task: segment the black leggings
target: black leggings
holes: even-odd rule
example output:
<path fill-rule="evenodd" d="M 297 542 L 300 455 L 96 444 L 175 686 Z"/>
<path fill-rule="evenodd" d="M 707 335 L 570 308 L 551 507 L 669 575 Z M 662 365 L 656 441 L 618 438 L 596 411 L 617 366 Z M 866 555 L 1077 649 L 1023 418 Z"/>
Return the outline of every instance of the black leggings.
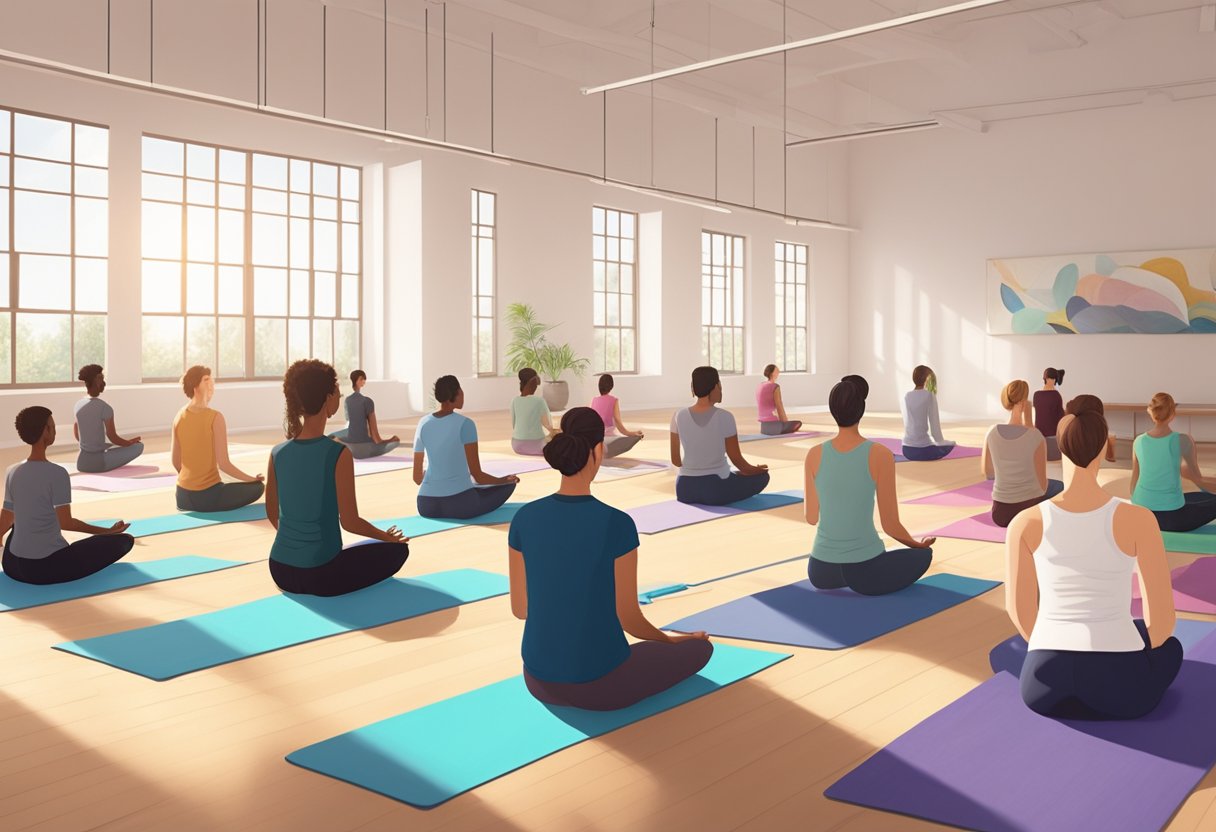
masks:
<path fill-rule="evenodd" d="M 42 585 L 64 583 L 80 579 L 96 573 L 116 562 L 130 552 L 134 545 L 134 538 L 128 534 L 97 535 L 74 542 L 44 558 L 25 558 L 14 555 L 10 548 L 12 537 L 11 533 L 3 550 L 2 565 L 4 573 L 14 580 L 25 583 Z"/>
<path fill-rule="evenodd" d="M 331 560 L 317 567 L 306 568 L 293 566 L 272 559 L 269 563 L 271 576 L 278 587 L 285 592 L 328 597 L 343 595 L 371 586 L 393 576 L 401 569 L 408 557 L 408 544 L 371 541 L 345 547 Z"/>
<path fill-rule="evenodd" d="M 933 445 L 922 447 L 916 447 L 903 445 L 901 448 L 901 455 L 906 459 L 910 461 L 936 461 L 942 459 L 954 450 L 955 445 Z"/>
<path fill-rule="evenodd" d="M 178 486 L 176 490 L 176 503 L 179 511 L 206 512 L 218 512 L 234 510 L 253 503 L 259 499 L 264 492 L 264 485 L 261 481 L 250 482 L 220 483 L 200 491 L 191 491 Z"/>
<path fill-rule="evenodd" d="M 765 471 L 756 475 L 746 476 L 733 472 L 726 478 L 721 478 L 716 475 L 698 476 L 678 476 L 676 482 L 676 494 L 678 502 L 705 505 L 724 505 L 740 501 L 756 495 L 763 491 L 770 482 L 769 472 Z"/>
<path fill-rule="evenodd" d="M 1216 520 L 1216 494 L 1205 492 L 1189 492 L 1184 495 L 1185 502 L 1183 507 L 1170 511 L 1153 511 L 1162 532 L 1186 532 L 1195 530 Z"/>
<path fill-rule="evenodd" d="M 618 456 L 632 449 L 641 439 L 641 437 L 629 435 L 617 435 L 613 436 L 606 436 L 604 442 L 605 451 L 604 458 L 610 458 Z"/>
<path fill-rule="evenodd" d="M 549 705 L 573 707 L 589 710 L 608 711 L 626 708 L 663 691 L 696 674 L 708 663 L 713 651 L 712 643 L 704 639 L 691 639 L 674 643 L 644 641 L 631 645 L 630 658 L 601 678 L 586 683 L 554 683 L 536 679 L 525 669 L 523 674 L 528 691 L 538 700 Z"/>
<path fill-rule="evenodd" d="M 848 588 L 862 595 L 886 595 L 906 588 L 921 578 L 932 563 L 932 548 L 906 548 L 888 551 L 868 560 L 855 563 L 833 563 L 810 558 L 808 573 L 810 582 L 818 589 L 835 589 Z"/>
<path fill-rule="evenodd" d="M 783 435 L 796 432 L 801 428 L 803 422 L 796 420 L 789 421 L 770 421 L 760 422 L 761 435 L 772 436 Z"/>
<path fill-rule="evenodd" d="M 516 487 L 516 483 L 505 483 L 497 485 L 474 487 L 454 495 L 438 497 L 418 495 L 416 504 L 419 515 L 430 518 L 443 519 L 470 519 L 491 512 L 500 507 L 509 499 Z"/>
<path fill-rule="evenodd" d="M 1151 648 L 1144 621 L 1136 619 L 1135 624 L 1144 642 L 1144 649 L 1130 652 L 1106 652 L 1043 650 L 1029 650 L 1020 677 L 1021 692 L 1024 702 L 1035 712 L 1048 717 L 1083 719 L 1134 719 L 1147 715 L 1155 709 L 1180 670 L 1183 659 L 1183 646 L 1173 635 L 1157 648 Z"/>

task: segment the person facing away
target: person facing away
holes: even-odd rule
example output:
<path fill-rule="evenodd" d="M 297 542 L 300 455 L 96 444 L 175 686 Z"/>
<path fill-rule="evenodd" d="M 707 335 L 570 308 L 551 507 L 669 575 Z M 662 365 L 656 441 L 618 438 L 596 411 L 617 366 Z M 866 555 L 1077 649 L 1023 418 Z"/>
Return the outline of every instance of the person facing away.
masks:
<path fill-rule="evenodd" d="M 33 406 L 19 411 L 15 423 L 18 437 L 31 448 L 28 459 L 9 468 L 5 480 L 3 507 L 0 511 L 0 537 L 7 536 L 1 562 L 4 573 L 13 580 L 38 585 L 64 583 L 93 575 L 119 560 L 133 549 L 134 538 L 125 532 L 130 525 L 120 520 L 107 527 L 95 526 L 73 517 L 71 510 L 71 489 L 68 471 L 47 460 L 46 452 L 56 439 L 56 428 L 51 411 L 45 407 Z M 61 531 L 84 533 L 92 536 L 68 544 Z"/>
<path fill-rule="evenodd" d="M 333 438 L 339 440 L 349 447 L 354 458 L 365 459 L 383 455 L 397 448 L 401 439 L 396 435 L 391 436 L 386 440 L 379 433 L 373 400 L 362 393 L 367 379 L 366 373 L 359 368 L 349 373 L 353 392 L 345 401 L 345 412 L 348 428 L 329 434 Z"/>
<path fill-rule="evenodd" d="M 937 397 L 937 380 L 934 371 L 925 365 L 917 365 L 912 374 L 914 389 L 905 394 L 902 404 L 902 408 L 905 431 L 901 452 L 906 459 L 913 461 L 934 461 L 944 458 L 954 449 L 956 443 L 943 439 Z"/>
<path fill-rule="evenodd" d="M 1063 718 L 1136 719 L 1154 711 L 1181 668 L 1184 648 L 1172 635 L 1176 617 L 1169 569 L 1159 528 L 1151 511 L 1115 498 L 1103 490 L 1097 480 L 1108 428 L 1096 396 L 1070 401 L 1056 433 L 1064 459 L 1065 490 L 1060 495 L 1018 515 L 1010 525 L 1006 543 L 1006 609 L 1017 630 L 1028 643 L 1028 653 L 1020 675 L 1021 694 L 1028 707 L 1045 716 Z M 1144 620 L 1132 620 L 1132 575 L 1137 574 L 1143 597 Z"/>
<path fill-rule="evenodd" d="M 1066 370 L 1049 367 L 1043 371 L 1043 388 L 1035 392 L 1033 399 L 1034 425 L 1045 438 L 1047 447 L 1047 460 L 1058 461 L 1062 458 L 1057 439 L 1058 424 L 1064 415 L 1064 402 L 1057 387 L 1063 383 Z"/>
<path fill-rule="evenodd" d="M 1199 467 L 1195 443 L 1190 435 L 1174 432 L 1171 427 L 1177 408 L 1175 401 L 1168 393 L 1156 393 L 1147 409 L 1154 426 L 1133 441 L 1132 502 L 1153 512 L 1162 531 L 1179 532 L 1193 531 L 1216 520 L 1216 479 L 1205 477 Z M 1183 493 L 1182 478 L 1189 480 L 1202 490 Z"/>
<path fill-rule="evenodd" d="M 113 408 L 99 396 L 107 387 L 103 368 L 95 363 L 80 368 L 78 379 L 85 383 L 87 396 L 76 403 L 74 410 L 73 434 L 80 446 L 77 462 L 77 470 L 87 473 L 101 473 L 111 471 L 129 464 L 143 453 L 144 447 L 139 436 L 129 439 L 122 438 L 116 431 Z"/>
<path fill-rule="evenodd" d="M 511 446 L 516 454 L 538 456 L 543 454 L 544 445 L 555 433 L 552 425 L 550 411 L 546 402 L 542 396 L 536 395 L 541 383 L 539 375 L 534 369 L 525 367 L 518 372 L 520 395 L 512 400 L 510 409 L 512 425 Z"/>
<path fill-rule="evenodd" d="M 285 421 L 286 440 L 271 450 L 266 491 L 267 518 L 276 530 L 269 566 L 272 579 L 284 592 L 322 596 L 339 596 L 370 586 L 397 574 L 409 556 L 408 541 L 394 526 L 383 532 L 360 516 L 356 496 L 353 457 L 348 447 L 325 435 L 326 421 L 337 412 L 341 396 L 337 375 L 331 366 L 313 358 L 294 362 L 284 375 Z M 343 547 L 341 530 L 369 539 L 363 542 Z"/>
<path fill-rule="evenodd" d="M 991 516 L 997 526 L 1006 527 L 1018 513 L 1044 500 L 1054 497 L 1063 490 L 1063 482 L 1047 478 L 1047 445 L 1041 433 L 1030 424 L 1029 384 L 1023 380 L 1015 380 L 1004 386 L 1001 395 L 1002 406 L 1010 413 L 1007 423 L 993 426 L 986 436 L 981 457 L 981 470 L 988 479 L 994 480 Z"/>
<path fill-rule="evenodd" d="M 599 414 L 605 425 L 605 457 L 610 458 L 618 456 L 632 449 L 645 436 L 642 431 L 629 431 L 622 421 L 619 400 L 611 394 L 614 387 L 614 379 L 611 374 L 605 373 L 599 377 L 598 384 L 599 395 L 593 398 L 590 407 Z"/>
<path fill-rule="evenodd" d="M 486 514 L 500 507 L 509 499 L 519 481 L 518 476 L 496 477 L 484 472 L 480 464 L 477 429 L 473 421 L 457 411 L 464 407 L 464 393 L 456 376 L 444 375 L 436 381 L 433 390 L 439 409 L 420 420 L 415 433 L 413 464 L 413 479 L 418 486 L 417 509 L 421 516 L 435 518 L 466 519 Z"/>
<path fill-rule="evenodd" d="M 863 595 L 884 595 L 901 590 L 920 580 L 931 564 L 934 538 L 916 539 L 906 530 L 899 518 L 895 460 L 892 451 L 863 437 L 859 429 L 870 387 L 864 377 L 848 374 L 829 393 L 829 409 L 839 428 L 836 437 L 809 450 L 805 462 L 805 521 L 818 527 L 808 567 L 808 578 L 816 589 L 849 589 Z M 888 550 L 874 527 L 874 511 L 876 500 L 883 531 L 906 548 Z"/>
<path fill-rule="evenodd" d="M 182 378 L 183 391 L 190 401 L 175 417 L 171 432 L 171 459 L 177 473 L 176 505 L 180 511 L 215 512 L 234 510 L 259 500 L 264 491 L 264 475 L 250 476 L 234 465 L 229 458 L 226 424 L 223 415 L 209 406 L 216 387 L 209 367 L 197 365 L 188 369 Z M 238 480 L 231 483 L 221 482 L 220 471 Z"/>
<path fill-rule="evenodd" d="M 761 432 L 765 435 L 781 435 L 797 432 L 802 426 L 802 422 L 797 420 L 789 420 L 783 405 L 779 382 L 780 370 L 775 364 L 767 364 L 763 372 L 766 381 L 759 385 L 756 392 L 756 399 Z"/>
<path fill-rule="evenodd" d="M 510 598 L 513 615 L 526 621 L 522 645 L 525 684 L 534 697 L 547 704 L 603 711 L 624 708 L 670 688 L 704 668 L 714 649 L 703 632 L 670 636 L 647 622 L 638 602 L 637 572 L 639 539 L 634 521 L 625 513 L 601 502 L 591 494 L 591 484 L 604 458 L 602 418 L 590 408 L 576 406 L 563 415 L 561 430 L 544 449 L 545 460 L 562 474 L 559 491 L 520 508 L 509 529 Z M 625 632 L 643 641 L 629 645 Z"/>
<path fill-rule="evenodd" d="M 704 366 L 693 369 L 691 382 L 692 394 L 698 399 L 692 406 L 677 411 L 673 416 L 670 429 L 670 453 L 672 464 L 679 469 L 676 482 L 676 499 L 686 504 L 722 505 L 737 502 L 760 493 L 768 485 L 770 478 L 766 465 L 752 465 L 742 456 L 734 415 L 717 407 L 723 396 L 719 373 L 714 367 Z M 730 461 L 736 465 L 737 473 L 731 471 Z"/>

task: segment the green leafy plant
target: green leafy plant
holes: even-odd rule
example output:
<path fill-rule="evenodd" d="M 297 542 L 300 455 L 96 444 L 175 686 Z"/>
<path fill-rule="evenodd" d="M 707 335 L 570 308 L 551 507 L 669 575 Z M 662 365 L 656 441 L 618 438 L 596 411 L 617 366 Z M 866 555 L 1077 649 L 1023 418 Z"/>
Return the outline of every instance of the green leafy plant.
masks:
<path fill-rule="evenodd" d="M 581 379 L 591 363 L 588 359 L 578 357 L 568 343 L 553 344 L 548 341 L 547 334 L 557 325 L 547 325 L 537 320 L 535 310 L 527 303 L 513 303 L 508 305 L 506 312 L 506 323 L 511 335 L 507 350 L 507 370 L 514 373 L 525 367 L 533 367 L 545 381 L 558 381 L 563 372 L 570 371 Z"/>

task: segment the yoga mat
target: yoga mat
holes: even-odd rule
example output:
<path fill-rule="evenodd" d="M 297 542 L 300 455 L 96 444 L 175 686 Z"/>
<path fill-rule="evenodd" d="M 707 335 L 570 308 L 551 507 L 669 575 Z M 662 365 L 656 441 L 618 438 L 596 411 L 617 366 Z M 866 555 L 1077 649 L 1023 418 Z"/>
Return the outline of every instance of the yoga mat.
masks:
<path fill-rule="evenodd" d="M 623 457 L 605 460 L 596 476 L 596 481 L 625 479 L 636 476 L 670 470 L 671 466 L 667 463 L 659 460 L 635 459 Z"/>
<path fill-rule="evenodd" d="M 85 477 L 96 477 L 108 479 L 121 479 L 153 475 L 161 472 L 157 465 L 137 464 L 130 464 L 107 472 L 91 473 L 80 472 L 74 466 L 63 466 L 68 468 L 73 479 L 73 484 L 79 479 Z"/>
<path fill-rule="evenodd" d="M 947 460 L 980 457 L 982 453 L 981 448 L 967 446 L 955 445 L 951 451 L 943 459 Z M 896 458 L 897 463 L 909 461 L 902 455 L 902 440 L 891 438 L 868 438 L 872 441 L 885 447 L 892 451 Z"/>
<path fill-rule="evenodd" d="M 905 590 L 883 596 L 864 596 L 848 590 L 817 590 L 806 580 L 751 595 L 692 615 L 667 625 L 664 629 L 685 632 L 704 631 L 712 635 L 746 640 L 831 650 L 854 646 L 936 614 L 1000 586 L 1000 582 L 974 579 L 951 574 L 937 574 L 924 578 Z"/>
<path fill-rule="evenodd" d="M 387 454 L 382 456 L 365 459 L 354 459 L 354 466 L 355 476 L 361 476 L 395 471 L 400 470 L 412 469 L 413 461 L 412 456 Z"/>
<path fill-rule="evenodd" d="M 596 737 L 681 705 L 730 685 L 787 659 L 790 655 L 717 644 L 709 663 L 696 676 L 628 708 L 616 711 L 598 712 L 544 705 L 530 695 L 520 675 L 386 719 L 290 753 L 286 758 L 288 762 L 417 807 L 431 808 L 460 794 L 587 739 Z"/>
<path fill-rule="evenodd" d="M 1027 642 L 1019 635 L 1015 634 L 999 644 L 990 651 L 989 657 L 990 665 L 995 674 L 1004 671 L 1019 677 L 1027 652 Z M 1216 630 L 1216 622 L 1212 622 L 1186 619 L 1177 619 L 1174 633 L 1187 653 L 1201 641 Z"/>
<path fill-rule="evenodd" d="M 79 474 L 71 478 L 71 488 L 81 490 L 114 493 L 139 491 L 176 486 L 177 474 L 164 474 L 144 476 L 118 477 L 110 477 L 102 475 L 86 474 Z"/>
<path fill-rule="evenodd" d="M 482 472 L 498 477 L 503 477 L 545 470 L 553 470 L 544 459 L 523 459 L 493 459 L 481 460 Z"/>
<path fill-rule="evenodd" d="M 1161 829 L 1216 761 L 1216 723 L 1210 711 L 1216 696 L 1216 639 L 1207 638 L 1192 650 L 1170 690 L 1153 714 L 1135 721 L 1078 721 L 1043 718 L 1026 707 L 1020 696 L 1018 679 L 1003 671 L 904 734 L 827 789 L 828 798 L 984 832 L 1076 832 L 1080 830 L 1131 832 Z"/>
<path fill-rule="evenodd" d="M 182 512 L 174 514 L 131 520 L 127 533 L 137 538 L 182 531 L 230 523 L 266 520 L 265 503 L 256 503 L 230 511 L 213 513 L 199 512 Z M 111 525 L 115 520 L 88 520 L 86 521 L 97 525 Z"/>
<path fill-rule="evenodd" d="M 1171 580 L 1175 607 L 1177 611 L 1216 615 L 1216 559 L 1203 558 L 1171 571 Z M 1141 596 L 1138 579 L 1133 576 L 1133 615 L 1141 618 L 1142 608 Z"/>
<path fill-rule="evenodd" d="M 118 562 L 88 577 L 71 582 L 48 585 L 35 585 L 18 582 L 0 573 L 0 612 L 24 609 L 81 598 L 178 578 L 221 570 L 243 565 L 245 561 L 233 561 L 190 555 L 143 562 Z"/>
<path fill-rule="evenodd" d="M 373 525 L 380 529 L 385 530 L 394 525 L 407 537 L 418 537 L 471 525 L 492 525 L 509 523 L 518 511 L 525 503 L 510 502 L 491 512 L 477 517 L 463 520 L 433 519 L 416 515 L 384 520 L 373 521 Z"/>
<path fill-rule="evenodd" d="M 775 435 L 757 434 L 740 434 L 738 437 L 739 442 L 743 443 L 757 441 L 775 439 L 796 439 L 829 435 L 827 433 L 819 431 L 799 431 L 791 433 Z"/>
<path fill-rule="evenodd" d="M 907 505 L 928 505 L 958 507 L 990 507 L 993 500 L 993 481 L 986 480 L 975 484 L 952 490 L 932 494 L 916 499 L 904 501 Z"/>
<path fill-rule="evenodd" d="M 1207 555 L 1216 555 L 1216 524 L 1210 524 L 1194 531 L 1188 532 L 1162 532 L 1166 550 L 1171 552 Z"/>
<path fill-rule="evenodd" d="M 760 494 L 732 504 L 721 506 L 712 506 L 685 504 L 674 500 L 629 509 L 627 513 L 633 518 L 641 534 L 654 534 L 720 518 L 751 512 L 762 511 L 803 502 L 802 490 L 794 490 Z"/>
<path fill-rule="evenodd" d="M 1007 529 L 997 526 L 992 520 L 990 511 L 960 520 L 938 529 L 926 532 L 921 537 L 942 537 L 998 543 L 1005 543 Z"/>
<path fill-rule="evenodd" d="M 197 616 L 88 639 L 54 645 L 56 649 L 89 658 L 157 681 L 355 630 L 367 629 L 484 599 L 507 594 L 509 587 L 507 577 L 475 569 L 461 569 L 406 579 L 391 579 L 349 595 L 327 598 L 313 596 L 280 594 Z"/>

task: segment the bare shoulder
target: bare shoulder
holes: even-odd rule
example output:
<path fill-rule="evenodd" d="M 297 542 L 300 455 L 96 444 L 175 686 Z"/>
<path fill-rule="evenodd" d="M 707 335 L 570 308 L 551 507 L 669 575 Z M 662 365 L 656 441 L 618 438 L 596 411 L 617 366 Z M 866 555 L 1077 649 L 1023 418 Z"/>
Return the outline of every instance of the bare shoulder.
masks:
<path fill-rule="evenodd" d="M 1138 531 L 1150 529 L 1154 531 L 1159 531 L 1157 520 L 1152 511 L 1142 506 L 1136 505 L 1130 502 L 1121 500 L 1115 511 L 1115 522 L 1119 524 L 1134 528 Z"/>
<path fill-rule="evenodd" d="M 1016 515 L 1008 527 L 1007 538 L 1010 542 L 1017 540 L 1037 541 L 1042 538 L 1043 524 L 1041 510 L 1036 508 L 1023 511 Z"/>

